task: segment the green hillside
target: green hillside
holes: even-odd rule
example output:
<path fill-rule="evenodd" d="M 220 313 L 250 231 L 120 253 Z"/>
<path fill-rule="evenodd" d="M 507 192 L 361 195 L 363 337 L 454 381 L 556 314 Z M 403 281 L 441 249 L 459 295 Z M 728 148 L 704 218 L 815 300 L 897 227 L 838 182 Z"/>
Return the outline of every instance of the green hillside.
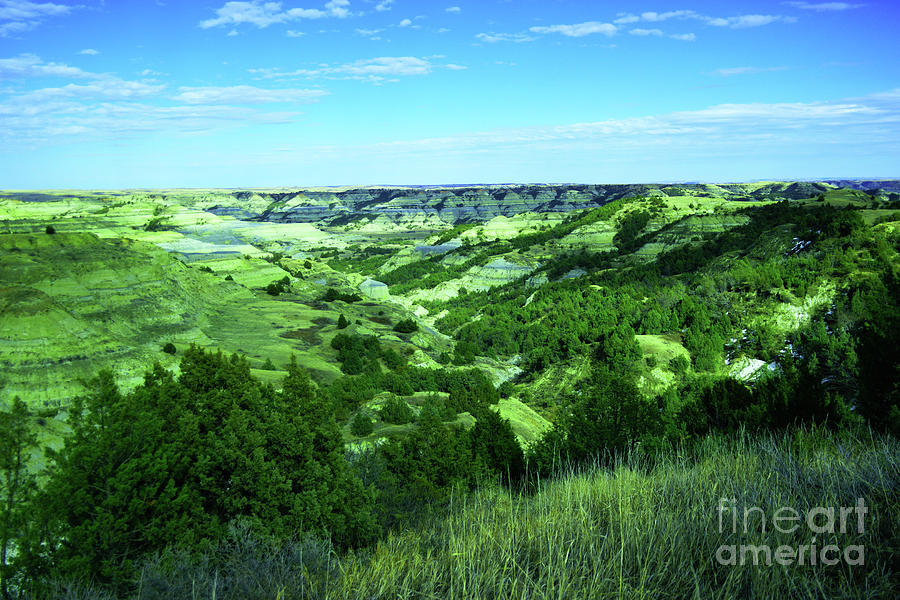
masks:
<path fill-rule="evenodd" d="M 70 593 L 144 597 L 141 575 L 174 598 L 190 572 L 208 597 L 705 597 L 711 594 L 769 597 L 889 597 L 896 577 L 898 481 L 896 437 L 900 432 L 900 197 L 886 191 L 818 182 L 763 182 L 748 184 L 509 186 L 430 188 L 0 192 L 0 418 L 5 436 L 0 472 L 19 476 L 2 480 L 11 532 L 1 542 L 21 569 L 4 564 L 3 578 L 48 595 L 52 582 L 91 581 L 98 587 Z M 723 493 L 755 507 L 841 505 L 863 495 L 872 505 L 865 569 L 789 571 L 716 568 L 708 560 L 725 538 L 706 526 Z M 239 586 L 239 553 L 264 556 L 271 549 L 270 578 L 252 593 Z M 293 551 L 319 556 L 300 571 L 275 562 Z M 222 570 L 223 589 L 204 579 Z"/>

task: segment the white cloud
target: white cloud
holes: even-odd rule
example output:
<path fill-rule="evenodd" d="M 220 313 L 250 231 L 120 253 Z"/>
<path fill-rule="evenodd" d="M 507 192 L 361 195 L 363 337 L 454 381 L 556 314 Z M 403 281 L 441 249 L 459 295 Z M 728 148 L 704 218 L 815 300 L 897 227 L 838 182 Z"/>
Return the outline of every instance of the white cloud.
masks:
<path fill-rule="evenodd" d="M 452 70 L 464 70 L 468 69 L 468 67 L 461 65 L 454 64 L 450 63 L 445 65 L 445 68 Z"/>
<path fill-rule="evenodd" d="M 792 1 L 790 2 L 785 2 L 786 5 L 796 8 L 806 10 L 810 10 L 818 12 L 824 12 L 843 11 L 863 7 L 863 4 L 853 4 L 842 2 L 813 3 L 802 1 Z"/>
<path fill-rule="evenodd" d="M 375 11 L 382 12 L 391 10 L 391 6 L 395 0 L 381 0 L 375 7 Z"/>
<path fill-rule="evenodd" d="M 695 18 L 699 16 L 695 11 L 689 10 L 677 10 L 675 11 L 670 11 L 662 13 L 653 12 L 651 11 L 642 13 L 640 16 L 641 20 L 652 22 L 660 22 L 675 18 Z"/>
<path fill-rule="evenodd" d="M 301 31 L 289 30 L 286 31 L 286 35 L 287 37 L 296 38 L 301 37 L 305 35 L 305 33 Z"/>
<path fill-rule="evenodd" d="M 350 4 L 349 0 L 330 0 L 325 6 L 331 16 L 339 18 L 345 18 L 351 15 L 349 9 L 347 8 Z"/>
<path fill-rule="evenodd" d="M 251 24 L 261 28 L 274 24 L 303 18 L 314 19 L 326 16 L 324 11 L 316 9 L 293 9 L 289 11 L 281 11 L 281 2 L 262 2 L 258 0 L 253 0 L 248 2 L 242 1 L 227 2 L 224 6 L 216 10 L 217 18 L 203 20 L 199 25 L 203 29 L 226 25 Z"/>
<path fill-rule="evenodd" d="M 379 77 L 424 75 L 431 72 L 433 65 L 427 60 L 409 56 L 405 57 L 380 57 L 358 61 L 333 68 L 331 72 L 360 77 Z"/>
<path fill-rule="evenodd" d="M 71 6 L 49 3 L 37 3 L 19 0 L 0 0 L 0 19 L 5 20 L 15 20 L 19 21 L 23 20 L 36 19 L 48 16 L 59 16 L 68 14 L 72 8 Z"/>
<path fill-rule="evenodd" d="M 540 34 L 557 33 L 570 37 L 581 37 L 592 34 L 599 33 L 608 36 L 614 35 L 617 31 L 617 27 L 614 24 L 591 21 L 582 23 L 569 25 L 563 25 L 541 26 L 531 27 L 529 31 Z"/>
<path fill-rule="evenodd" d="M 634 15 L 628 14 L 620 13 L 618 18 L 613 21 L 613 23 L 618 24 L 629 24 L 641 21 L 640 20 L 640 17 Z"/>
<path fill-rule="evenodd" d="M 260 68 L 248 71 L 264 79 L 307 78 L 354 79 L 376 83 L 399 77 L 428 75 L 436 68 L 442 67 L 452 70 L 461 70 L 459 65 L 439 65 L 432 63 L 429 58 L 421 58 L 409 56 L 402 57 L 379 57 L 361 60 L 338 65 L 320 65 L 316 68 L 290 71 Z"/>
<path fill-rule="evenodd" d="M 662 36 L 663 32 L 659 29 L 645 29 L 637 28 L 629 31 L 628 33 L 632 35 L 641 36 Z"/>
<path fill-rule="evenodd" d="M 80 143 L 92 139 L 107 141 L 161 133 L 173 134 L 202 133 L 249 123 L 264 123 L 268 124 L 287 123 L 296 119 L 297 113 L 287 112 L 264 112 L 247 107 L 225 106 L 161 106 L 139 102 L 106 102 L 87 105 L 71 101 L 37 105 L 9 104 L 0 106 L 0 139 L 15 139 L 19 142 L 34 145 L 46 144 L 63 137 L 77 138 Z"/>
<path fill-rule="evenodd" d="M 673 34 L 669 36 L 670 38 L 682 41 L 695 41 L 697 36 L 693 33 L 687 33 L 685 34 Z"/>
<path fill-rule="evenodd" d="M 737 75 L 762 73 L 769 72 L 783 71 L 789 69 L 785 66 L 765 67 L 742 66 L 744 67 L 724 68 L 717 69 L 710 74 L 725 77 Z"/>
<path fill-rule="evenodd" d="M 98 55 L 101 53 L 99 51 L 95 49 L 88 48 L 80 51 L 79 54 L 84 55 L 89 55 L 93 56 Z"/>
<path fill-rule="evenodd" d="M 407 18 L 408 19 L 404 19 L 399 22 L 398 27 L 408 27 L 413 24 L 411 20 Z"/>
<path fill-rule="evenodd" d="M 199 26 L 204 29 L 227 25 L 251 24 L 260 28 L 264 28 L 274 24 L 279 24 L 304 19 L 319 19 L 327 17 L 345 18 L 352 14 L 348 8 L 350 4 L 349 0 L 331 0 L 324 5 L 324 9 L 306 8 L 296 8 L 282 9 L 282 2 L 265 2 L 261 0 L 252 0 L 248 1 L 229 1 L 215 11 L 217 16 L 200 22 Z"/>
<path fill-rule="evenodd" d="M 47 63 L 34 54 L 22 54 L 14 58 L 0 59 L 0 79 L 8 79 L 32 77 L 53 77 L 76 78 L 101 78 L 101 75 L 83 71 L 79 68 L 53 62 Z"/>
<path fill-rule="evenodd" d="M 33 29 L 50 17 L 65 16 L 78 7 L 46 2 L 38 3 L 21 0 L 0 0 L 0 37 L 5 37 Z"/>
<path fill-rule="evenodd" d="M 123 100 L 156 96 L 167 87 L 163 84 L 150 84 L 141 82 L 124 80 L 114 77 L 107 77 L 103 79 L 84 84 L 69 84 L 60 87 L 44 88 L 26 92 L 14 98 L 16 102 L 37 103 L 63 99 L 88 100 Z"/>
<path fill-rule="evenodd" d="M 478 33 L 475 37 L 480 40 L 487 43 L 509 42 L 520 43 L 531 42 L 535 40 L 534 36 L 529 36 L 525 34 L 519 34 L 495 33 Z"/>
<path fill-rule="evenodd" d="M 366 37 L 372 37 L 384 31 L 384 29 L 362 29 L 358 28 L 354 30 L 357 34 Z"/>
<path fill-rule="evenodd" d="M 91 73 L 63 64 L 46 62 L 36 55 L 25 54 L 17 57 L 0 59 L 0 79 L 12 80 L 19 79 L 59 78 L 79 80 L 75 83 L 22 91 L 9 88 L 0 90 L 0 140 L 15 140 L 34 145 L 49 142 L 56 138 L 76 135 L 88 139 L 107 139 L 159 132 L 207 131 L 248 122 L 257 123 L 287 122 L 296 118 L 296 113 L 237 107 L 243 105 L 278 103 L 312 103 L 327 95 L 327 91 L 316 89 L 267 89 L 251 86 L 213 87 L 182 87 L 169 97 L 165 97 L 166 85 L 153 80 L 126 80 L 110 74 Z M 162 75 L 145 68 L 140 76 Z"/>
<path fill-rule="evenodd" d="M 777 15 L 754 15 L 742 15 L 733 17 L 721 18 L 710 18 L 705 21 L 710 25 L 719 27 L 740 28 L 746 28 L 762 26 L 777 22 L 791 23 L 796 22 L 796 18 Z"/>
<path fill-rule="evenodd" d="M 329 93 L 323 90 L 313 89 L 266 89 L 243 85 L 224 87 L 180 87 L 177 94 L 171 99 L 191 105 L 236 104 L 293 103 L 304 103 L 315 102 Z"/>
<path fill-rule="evenodd" d="M 778 141 L 790 139 L 806 146 L 810 139 L 822 139 L 832 136 L 853 139 L 865 132 L 870 132 L 880 140 L 895 140 L 900 126 L 900 89 L 863 98 L 824 102 L 788 103 L 722 104 L 695 111 L 683 111 L 657 115 L 542 127 L 533 127 L 475 132 L 446 137 L 396 141 L 357 148 L 381 156 L 397 153 L 410 153 L 418 156 L 430 152 L 441 154 L 456 153 L 473 156 L 483 153 L 506 152 L 521 148 L 533 156 L 545 156 L 541 151 L 549 148 L 570 150 L 592 148 L 606 152 L 632 148 L 639 152 L 654 147 L 664 147 L 668 154 L 674 146 L 695 150 L 735 145 L 749 138 Z"/>
<path fill-rule="evenodd" d="M 203 132 L 250 123 L 285 123 L 295 120 L 298 113 L 258 109 L 248 106 L 275 103 L 312 103 L 327 95 L 327 91 L 315 89 L 266 89 L 250 86 L 214 87 L 181 87 L 169 99 L 164 96 L 166 85 L 139 81 L 128 81 L 109 75 L 102 75 L 88 82 L 40 89 L 20 93 L 0 92 L 5 94 L 0 105 L 0 140 L 15 140 L 24 144 L 41 145 L 62 137 L 78 136 L 80 140 L 124 138 L 161 132 L 181 134 L 188 132 Z M 160 105 L 168 100 L 178 105 Z M 158 74 L 146 70 L 143 74 Z"/>
<path fill-rule="evenodd" d="M 674 10 L 665 12 L 644 12 L 639 15 L 631 14 L 621 14 L 613 23 L 620 24 L 630 24 L 640 22 L 658 23 L 670 20 L 695 20 L 715 27 L 744 28 L 757 27 L 779 22 L 786 23 L 795 23 L 797 18 L 780 15 L 763 15 L 755 14 L 724 17 L 713 17 L 704 15 L 692 10 Z"/>
<path fill-rule="evenodd" d="M 458 6 L 452 6 L 445 9 L 445 12 L 452 13 L 460 13 L 462 9 Z"/>

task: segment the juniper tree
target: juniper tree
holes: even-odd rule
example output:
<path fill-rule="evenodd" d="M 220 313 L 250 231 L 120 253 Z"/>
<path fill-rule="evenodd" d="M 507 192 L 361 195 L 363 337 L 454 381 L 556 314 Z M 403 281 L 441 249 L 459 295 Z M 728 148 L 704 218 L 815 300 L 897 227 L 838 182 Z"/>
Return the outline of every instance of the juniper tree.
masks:
<path fill-rule="evenodd" d="M 8 412 L 0 412 L 0 591 L 4 599 L 11 598 L 9 584 L 15 570 L 10 561 L 11 555 L 24 535 L 27 524 L 27 503 L 33 495 L 36 489 L 35 477 L 28 469 L 28 461 L 32 452 L 38 445 L 36 436 L 29 427 L 29 415 L 27 407 L 17 396 Z"/>
<path fill-rule="evenodd" d="M 260 536 L 284 540 L 306 532 L 329 537 L 341 547 L 370 541 L 376 528 L 371 512 L 372 497 L 352 475 L 343 455 L 343 443 L 328 400 L 319 394 L 306 373 L 292 360 L 281 393 L 252 377 L 246 358 L 208 353 L 193 346 L 184 353 L 179 377 L 157 365 L 133 393 L 121 395 L 110 372 L 101 373 L 93 382 L 88 394 L 74 404 L 70 420 L 73 430 L 37 503 L 47 534 L 35 548 L 48 567 L 45 573 L 56 578 L 77 578 L 121 585 L 132 577 L 135 566 L 147 555 L 173 545 L 196 551 L 215 543 L 235 521 L 247 524 Z"/>

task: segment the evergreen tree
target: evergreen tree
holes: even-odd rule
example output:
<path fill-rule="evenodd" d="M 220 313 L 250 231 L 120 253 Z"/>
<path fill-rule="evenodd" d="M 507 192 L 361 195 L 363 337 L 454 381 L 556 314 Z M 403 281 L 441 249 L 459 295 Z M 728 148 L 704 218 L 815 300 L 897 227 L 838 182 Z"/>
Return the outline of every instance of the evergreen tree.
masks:
<path fill-rule="evenodd" d="M 382 420 L 388 423 L 395 424 L 406 424 L 410 422 L 414 419 L 414 415 L 408 404 L 402 398 L 392 395 L 387 400 L 380 410 L 380 415 Z"/>
<path fill-rule="evenodd" d="M 232 522 L 243 521 L 261 535 L 284 539 L 306 532 L 329 536 L 340 545 L 354 545 L 371 540 L 376 528 L 371 512 L 372 497 L 352 475 L 343 455 L 343 442 L 328 401 L 318 393 L 308 376 L 292 359 L 281 393 L 251 377 L 246 358 L 208 353 L 193 347 L 184 353 L 178 378 L 157 365 L 134 392 L 122 396 L 108 371 L 95 378 L 88 395 L 74 404 L 71 420 L 73 431 L 58 458 L 57 466 L 35 504 L 45 533 L 32 552 L 41 555 L 51 575 L 66 578 L 83 578 L 121 585 L 132 575 L 135 564 L 148 554 L 173 544 L 193 549 L 215 542 Z"/>
<path fill-rule="evenodd" d="M 401 333 L 412 333 L 418 330 L 418 324 L 414 319 L 410 318 L 399 321 L 394 327 L 394 331 Z"/>
<path fill-rule="evenodd" d="M 524 473 L 524 455 L 510 424 L 509 420 L 503 418 L 493 410 L 486 410 L 478 419 L 475 425 L 468 433 L 470 443 L 475 460 L 486 471 L 499 475 L 503 480 L 508 482 L 518 480 Z"/>
<path fill-rule="evenodd" d="M 343 314 L 340 314 L 339 318 L 337 322 L 337 328 L 340 329 L 344 329 L 349 326 L 349 322 Z"/>
<path fill-rule="evenodd" d="M 9 412 L 0 412 L 0 593 L 4 599 L 11 598 L 10 581 L 16 570 L 10 562 L 11 551 L 20 546 L 25 534 L 28 513 L 27 503 L 36 491 L 35 476 L 29 472 L 27 464 L 32 451 L 38 447 L 36 435 L 30 431 L 28 419 L 29 415 L 26 405 L 16 396 Z"/>
<path fill-rule="evenodd" d="M 359 411 L 352 419 L 350 425 L 350 430 L 353 435 L 361 437 L 367 436 L 373 432 L 374 428 L 371 417 L 363 411 Z"/>

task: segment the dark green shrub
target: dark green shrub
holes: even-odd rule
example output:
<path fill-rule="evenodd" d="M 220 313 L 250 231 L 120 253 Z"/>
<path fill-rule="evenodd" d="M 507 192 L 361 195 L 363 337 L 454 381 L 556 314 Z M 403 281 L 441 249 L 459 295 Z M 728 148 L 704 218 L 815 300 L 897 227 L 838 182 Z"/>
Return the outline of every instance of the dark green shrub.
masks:
<path fill-rule="evenodd" d="M 669 366 L 672 371 L 678 375 L 682 375 L 687 372 L 687 370 L 690 364 L 687 358 L 686 359 L 683 355 L 679 355 L 669 361 Z"/>
<path fill-rule="evenodd" d="M 372 433 L 374 429 L 374 425 L 370 416 L 367 415 L 364 411 L 360 411 L 355 415 L 350 424 L 350 430 L 353 435 L 360 437 L 366 436 Z"/>
<path fill-rule="evenodd" d="M 452 408 L 444 397 L 437 394 L 431 394 L 426 400 L 422 408 L 420 416 L 420 420 L 426 420 L 429 418 L 435 418 L 440 421 L 451 421 L 455 419 L 457 415 L 456 411 Z"/>
<path fill-rule="evenodd" d="M 388 423 L 401 425 L 409 423 L 414 420 L 414 415 L 410 407 L 404 400 L 397 396 L 391 396 L 380 410 L 380 416 L 382 420 Z"/>
<path fill-rule="evenodd" d="M 166 222 L 166 217 L 159 216 L 151 219 L 144 225 L 144 230 L 150 232 L 162 231 L 168 228 L 168 224 Z"/>
<path fill-rule="evenodd" d="M 344 329 L 349 326 L 349 322 L 346 317 L 342 314 L 341 313 L 337 322 L 337 328 L 340 329 Z"/>
<path fill-rule="evenodd" d="M 45 229 L 45 233 L 51 235 L 56 233 L 55 228 L 51 225 L 47 225 Z"/>
<path fill-rule="evenodd" d="M 401 356 L 401 355 L 391 348 L 385 348 L 382 353 L 382 360 L 387 367 L 392 370 L 396 370 L 406 365 L 408 361 Z"/>
<path fill-rule="evenodd" d="M 355 293 L 346 293 L 340 292 L 333 288 L 329 288 L 321 299 L 326 302 L 332 302 L 338 300 L 348 303 L 352 303 L 361 300 L 361 296 Z"/>
<path fill-rule="evenodd" d="M 394 331 L 401 333 L 412 333 L 418 330 L 418 325 L 416 321 L 411 318 L 399 321 L 394 327 Z"/>
<path fill-rule="evenodd" d="M 163 346 L 162 351 L 169 354 L 174 355 L 176 354 L 177 350 L 175 346 L 172 342 L 168 342 Z"/>

